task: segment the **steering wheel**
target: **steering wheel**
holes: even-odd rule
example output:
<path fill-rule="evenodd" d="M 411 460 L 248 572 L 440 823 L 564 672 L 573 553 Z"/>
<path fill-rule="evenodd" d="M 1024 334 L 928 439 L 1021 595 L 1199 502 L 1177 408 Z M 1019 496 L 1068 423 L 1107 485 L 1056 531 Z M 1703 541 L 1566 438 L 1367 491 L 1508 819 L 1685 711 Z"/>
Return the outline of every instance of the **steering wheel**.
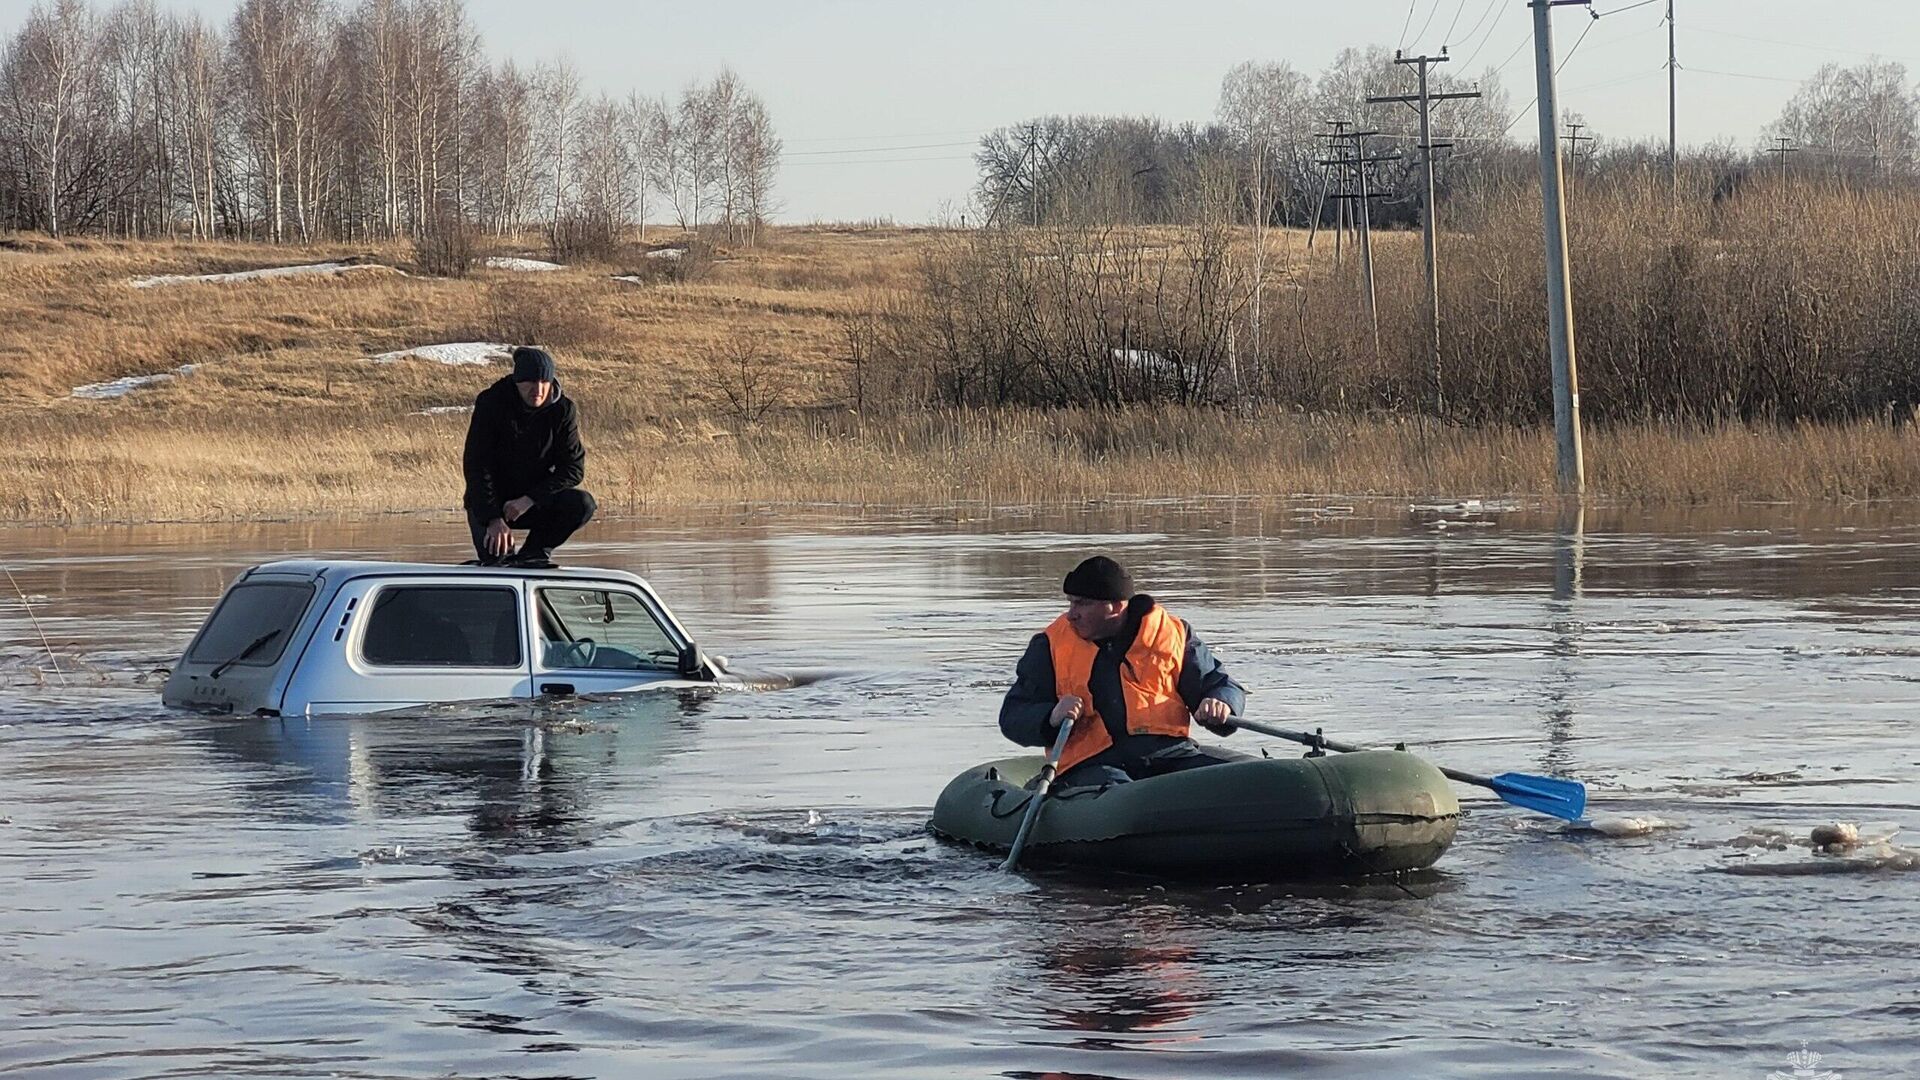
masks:
<path fill-rule="evenodd" d="M 568 641 L 554 642 L 555 647 L 554 666 L 573 668 L 589 668 L 593 666 L 593 660 L 597 652 L 597 645 L 592 637 L 581 637 Z"/>

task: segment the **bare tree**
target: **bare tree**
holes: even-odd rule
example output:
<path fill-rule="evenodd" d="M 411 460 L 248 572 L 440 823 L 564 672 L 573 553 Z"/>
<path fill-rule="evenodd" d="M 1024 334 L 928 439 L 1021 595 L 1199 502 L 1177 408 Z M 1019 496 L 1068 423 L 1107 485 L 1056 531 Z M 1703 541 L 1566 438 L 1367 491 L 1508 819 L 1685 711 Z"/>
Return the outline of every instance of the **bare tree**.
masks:
<path fill-rule="evenodd" d="M 1783 136 L 1830 156 L 1843 173 L 1849 164 L 1885 177 L 1913 169 L 1920 158 L 1920 91 L 1911 87 L 1904 65 L 1893 61 L 1870 60 L 1848 68 L 1826 63 L 1802 85 L 1767 132 L 1771 136 Z"/>
<path fill-rule="evenodd" d="M 57 0 L 52 9 L 35 7 L 9 48 L 0 69 L 7 89 L 8 123 L 25 159 L 24 180 L 35 196 L 38 223 L 52 236 L 61 236 L 63 225 L 62 208 L 77 169 L 76 159 L 89 119 L 91 81 L 87 78 L 93 43 L 93 17 L 81 0 Z"/>
<path fill-rule="evenodd" d="M 556 228 L 565 212 L 570 194 L 567 166 L 580 95 L 579 75 L 570 62 L 563 60 L 537 68 L 533 81 L 537 106 L 535 133 L 535 146 L 547 178 L 547 190 L 542 194 L 547 203 L 550 228 Z"/>
<path fill-rule="evenodd" d="M 738 103 L 727 153 L 730 165 L 729 174 L 736 189 L 733 209 L 739 218 L 741 240 L 750 245 L 756 244 L 761 230 L 777 209 L 773 194 L 782 146 L 765 106 L 755 94 L 743 93 Z"/>
<path fill-rule="evenodd" d="M 623 121 L 629 150 L 631 197 L 639 241 L 645 242 L 648 211 L 648 195 L 653 186 L 649 173 L 650 158 L 653 148 L 652 128 L 657 107 L 655 102 L 635 92 L 629 92 L 624 109 Z"/>

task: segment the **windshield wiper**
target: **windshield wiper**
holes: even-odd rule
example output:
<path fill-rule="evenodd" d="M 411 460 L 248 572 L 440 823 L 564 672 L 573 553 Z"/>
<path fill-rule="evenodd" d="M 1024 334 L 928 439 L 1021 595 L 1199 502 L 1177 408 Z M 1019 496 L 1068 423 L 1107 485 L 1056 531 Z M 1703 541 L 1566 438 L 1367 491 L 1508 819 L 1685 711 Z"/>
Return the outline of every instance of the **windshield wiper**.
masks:
<path fill-rule="evenodd" d="M 276 628 L 261 635 L 234 656 L 214 668 L 210 675 L 210 679 L 217 679 L 229 668 L 253 655 L 279 635 L 282 631 Z"/>

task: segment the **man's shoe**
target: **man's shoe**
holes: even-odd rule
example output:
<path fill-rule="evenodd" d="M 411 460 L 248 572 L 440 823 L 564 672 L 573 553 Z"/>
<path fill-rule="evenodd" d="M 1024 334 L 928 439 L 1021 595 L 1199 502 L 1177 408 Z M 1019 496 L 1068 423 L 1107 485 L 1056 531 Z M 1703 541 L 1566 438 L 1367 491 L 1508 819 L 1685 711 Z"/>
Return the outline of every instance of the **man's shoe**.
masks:
<path fill-rule="evenodd" d="M 522 551 L 506 557 L 499 564 L 506 567 L 528 569 L 547 569 L 556 568 L 556 564 L 552 561 L 547 553 L 536 551 Z"/>

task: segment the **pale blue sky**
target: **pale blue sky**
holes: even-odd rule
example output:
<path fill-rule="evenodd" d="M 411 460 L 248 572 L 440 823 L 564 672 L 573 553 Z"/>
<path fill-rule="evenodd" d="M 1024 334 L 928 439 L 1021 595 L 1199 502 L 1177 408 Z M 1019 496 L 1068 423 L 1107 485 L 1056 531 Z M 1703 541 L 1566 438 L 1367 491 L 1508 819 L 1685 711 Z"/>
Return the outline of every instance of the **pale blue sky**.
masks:
<path fill-rule="evenodd" d="M 1448 43 L 1463 73 L 1498 64 L 1516 111 L 1534 95 L 1529 12 L 1523 0 L 1412 0 L 1374 0 L 953 0 L 939 4 L 905 0 L 466 0 L 489 54 L 535 61 L 567 53 L 592 91 L 666 93 L 729 64 L 766 100 L 788 148 L 778 188 L 786 221 L 891 218 L 924 221 L 965 198 L 974 177 L 968 146 L 981 132 L 1050 112 L 1150 114 L 1174 121 L 1209 119 L 1224 72 L 1243 59 L 1286 60 L 1311 75 L 1343 47 L 1386 44 L 1433 51 Z M 1727 138 L 1748 146 L 1804 77 L 1825 62 L 1855 63 L 1877 54 L 1920 72 L 1920 3 L 1894 0 L 1676 0 L 1680 58 L 1680 138 L 1684 144 Z M 1556 33 L 1562 56 L 1587 32 L 1560 76 L 1563 104 L 1583 114 L 1602 136 L 1666 137 L 1664 0 L 1624 11 L 1636 0 L 1596 0 L 1597 23 L 1577 7 L 1557 9 Z M 193 8 L 224 22 L 233 0 L 158 0 L 164 7 Z M 0 0 L 0 32 L 18 27 L 30 0 Z M 1530 131 L 1530 115 L 1512 128 L 1522 138 Z"/>

